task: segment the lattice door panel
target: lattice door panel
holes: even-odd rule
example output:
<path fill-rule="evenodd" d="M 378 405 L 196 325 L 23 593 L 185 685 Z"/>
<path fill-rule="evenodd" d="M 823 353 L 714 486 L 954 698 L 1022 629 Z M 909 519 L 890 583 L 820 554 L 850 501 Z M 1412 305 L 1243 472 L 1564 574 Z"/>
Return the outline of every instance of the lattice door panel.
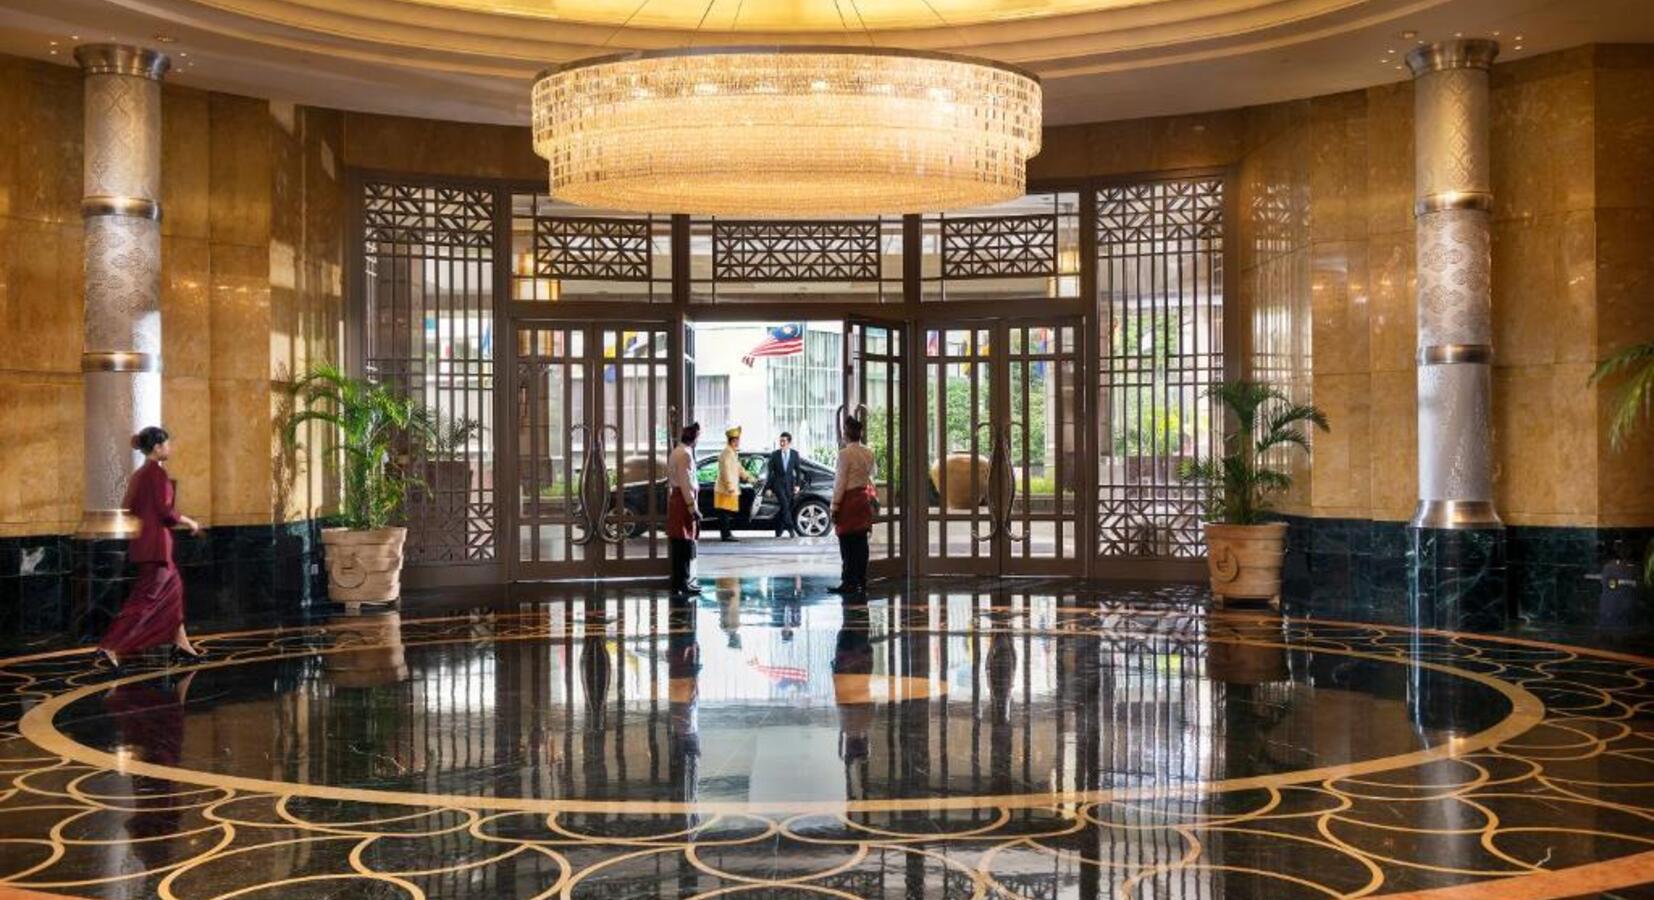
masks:
<path fill-rule="evenodd" d="M 409 533 L 406 548 L 408 564 L 480 564 L 496 559 L 493 424 L 495 377 L 493 358 L 494 196 L 490 190 L 367 182 L 362 195 L 365 308 L 365 374 L 413 395 L 436 414 L 443 431 L 468 421 L 471 434 L 450 445 L 405 447 L 420 483 L 410 490 L 405 515 Z"/>
<path fill-rule="evenodd" d="M 1185 460 L 1208 457 L 1221 449 L 1223 421 L 1205 390 L 1224 378 L 1223 313 L 1223 182 L 1215 177 L 1153 181 L 1106 187 L 1097 192 L 1097 255 L 1100 350 L 1097 390 L 1099 438 L 1097 552 L 1104 557 L 1198 557 L 1204 553 L 1201 519 L 1207 487 L 1182 481 L 1176 473 Z"/>

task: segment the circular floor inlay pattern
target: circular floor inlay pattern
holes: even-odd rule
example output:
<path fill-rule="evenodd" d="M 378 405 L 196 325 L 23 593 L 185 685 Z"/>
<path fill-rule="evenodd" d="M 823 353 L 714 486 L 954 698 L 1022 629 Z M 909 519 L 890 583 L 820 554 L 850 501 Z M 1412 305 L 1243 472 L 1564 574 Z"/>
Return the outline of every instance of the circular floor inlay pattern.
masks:
<path fill-rule="evenodd" d="M 726 629 L 720 609 L 702 609 L 675 622 L 635 614 L 578 623 L 574 633 L 440 636 L 412 643 L 370 619 L 334 633 L 364 640 L 297 653 L 231 659 L 198 667 L 182 695 L 161 671 L 78 688 L 50 700 L 25 717 L 25 735 L 73 760 L 185 783 L 330 799 L 474 808 L 617 813 L 872 811 L 1043 805 L 1281 785 L 1416 766 L 1488 746 L 1532 728 L 1543 715 L 1536 696 L 1481 672 L 1347 648 L 1312 649 L 1241 635 L 1193 634 L 1192 642 L 1124 641 L 1103 648 L 1092 634 L 1003 621 L 982 623 L 975 639 L 920 623 L 876 636 L 869 609 L 801 608 L 795 624 L 774 628 Z M 1086 743 L 1123 748 L 1083 767 L 1069 749 Z M 1145 770 L 1139 753 L 1177 755 Z"/>
<path fill-rule="evenodd" d="M 54 654 L 0 662 L 8 736 L 0 742 L 0 883 L 67 893 L 205 896 L 282 883 L 406 896 L 458 894 L 608 896 L 666 883 L 671 894 L 770 889 L 828 896 L 899 896 L 912 885 L 945 885 L 965 896 L 1145 895 L 1323 896 L 1451 886 L 1602 862 L 1654 848 L 1653 661 L 1537 644 L 1235 614 L 1027 597 L 1008 610 L 980 610 L 970 598 L 938 596 L 924 606 L 803 606 L 761 618 L 711 606 L 689 613 L 641 598 L 460 617 L 367 622 L 206 638 L 217 658 L 194 669 L 136 672 L 117 683 L 86 671 L 82 654 Z"/>

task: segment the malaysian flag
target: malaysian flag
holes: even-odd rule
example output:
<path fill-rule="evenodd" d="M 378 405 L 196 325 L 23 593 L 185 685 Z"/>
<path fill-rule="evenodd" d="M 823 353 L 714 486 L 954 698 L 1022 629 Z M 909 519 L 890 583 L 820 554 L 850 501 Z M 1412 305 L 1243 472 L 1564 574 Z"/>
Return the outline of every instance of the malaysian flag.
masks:
<path fill-rule="evenodd" d="M 802 323 L 789 323 L 770 327 L 766 338 L 741 358 L 743 364 L 751 368 L 757 358 L 786 356 L 802 353 L 804 345 L 804 327 Z"/>
<path fill-rule="evenodd" d="M 748 666 L 771 681 L 776 687 L 804 687 L 808 685 L 808 673 L 805 668 L 794 666 L 767 665 L 760 662 L 755 656 L 748 660 Z"/>

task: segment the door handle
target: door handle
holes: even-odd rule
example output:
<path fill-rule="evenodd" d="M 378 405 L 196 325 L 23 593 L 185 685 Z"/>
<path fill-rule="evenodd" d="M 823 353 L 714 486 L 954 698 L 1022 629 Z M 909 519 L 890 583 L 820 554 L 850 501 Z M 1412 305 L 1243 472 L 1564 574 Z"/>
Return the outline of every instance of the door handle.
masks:
<path fill-rule="evenodd" d="M 1014 422 L 1006 424 L 1001 430 L 1002 450 L 997 454 L 1003 467 L 1002 472 L 1006 488 L 1003 492 L 1004 498 L 1003 512 L 999 516 L 1001 530 L 1009 541 L 1018 542 L 1026 540 L 1026 532 L 1019 534 L 1012 532 L 1011 524 L 1016 494 L 1016 481 L 1015 470 L 1011 463 L 1011 443 L 1012 429 L 1020 426 L 1026 439 L 1027 428 L 1025 423 Z"/>
<path fill-rule="evenodd" d="M 618 506 L 618 514 L 616 510 L 614 486 L 610 479 L 606 462 L 606 434 L 613 430 L 618 442 L 619 430 L 616 425 L 605 425 L 595 433 L 594 439 L 597 447 L 598 465 L 598 484 L 602 499 L 597 508 L 597 535 L 608 544 L 619 544 L 624 541 L 626 520 L 629 514 L 623 501 Z M 624 490 L 624 459 L 617 461 L 621 490 Z M 612 535 L 606 526 L 611 518 L 616 518 L 616 526 Z"/>
<path fill-rule="evenodd" d="M 989 464 L 984 487 L 987 491 L 988 527 L 986 534 L 982 533 L 976 517 L 972 519 L 972 538 L 979 543 L 993 540 L 1000 532 L 1001 528 L 996 501 L 996 489 L 995 485 L 998 466 L 999 443 L 996 429 L 991 421 L 977 422 L 973 434 L 980 433 L 984 428 L 988 429 Z M 978 468 L 976 455 L 972 453 L 971 460 L 972 503 L 974 508 L 976 500 L 975 489 L 978 485 Z"/>
<path fill-rule="evenodd" d="M 585 438 L 585 456 L 576 479 L 574 494 L 580 505 L 579 513 L 584 525 L 584 532 L 571 539 L 571 543 L 577 546 L 587 545 L 596 537 L 597 521 L 593 516 L 589 484 L 594 456 L 594 441 L 591 428 L 586 423 L 577 423 L 570 426 L 568 430 L 570 449 L 576 445 L 575 436 L 581 433 Z"/>

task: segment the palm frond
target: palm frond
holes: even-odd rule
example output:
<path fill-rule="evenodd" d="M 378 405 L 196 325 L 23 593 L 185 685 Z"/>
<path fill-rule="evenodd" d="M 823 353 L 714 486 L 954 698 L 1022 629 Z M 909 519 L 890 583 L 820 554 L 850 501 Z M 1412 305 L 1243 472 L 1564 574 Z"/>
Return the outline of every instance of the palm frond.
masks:
<path fill-rule="evenodd" d="M 1654 342 L 1630 346 L 1600 362 L 1589 378 L 1589 384 L 1597 385 L 1621 375 L 1625 376 L 1610 419 L 1609 437 L 1611 446 L 1617 450 L 1622 449 L 1636 428 L 1654 412 Z"/>
<path fill-rule="evenodd" d="M 1205 485 L 1213 492 L 1206 509 L 1211 520 L 1235 524 L 1254 524 L 1264 520 L 1270 495 L 1287 490 L 1293 481 L 1288 473 L 1265 466 L 1266 453 L 1278 447 L 1296 446 L 1309 451 L 1305 425 L 1331 430 L 1325 412 L 1310 404 L 1298 403 L 1280 388 L 1266 383 L 1242 380 L 1217 384 L 1208 389 L 1205 395 L 1219 402 L 1233 417 L 1238 428 L 1224 439 L 1224 452 L 1216 457 L 1185 461 L 1179 468 L 1180 478 Z"/>

